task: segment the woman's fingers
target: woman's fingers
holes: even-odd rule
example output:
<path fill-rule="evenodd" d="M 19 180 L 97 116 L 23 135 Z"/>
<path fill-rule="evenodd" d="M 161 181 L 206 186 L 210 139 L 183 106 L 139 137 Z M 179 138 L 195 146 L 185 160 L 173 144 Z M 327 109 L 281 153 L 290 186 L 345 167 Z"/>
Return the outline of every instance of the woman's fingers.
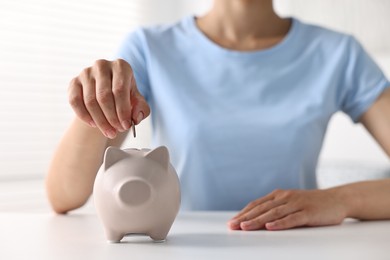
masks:
<path fill-rule="evenodd" d="M 267 195 L 251 202 L 236 216 L 231 220 L 228 223 L 231 229 L 236 230 L 240 229 L 245 230 L 254 230 L 264 228 L 266 223 L 284 217 L 288 214 L 290 214 L 300 210 L 300 205 L 294 202 L 296 196 L 296 192 L 292 190 L 275 190 Z"/>
<path fill-rule="evenodd" d="M 136 88 L 134 92 L 132 95 L 131 101 L 133 106 L 132 115 L 133 121 L 136 123 L 134 124 L 139 124 L 144 118 L 148 117 L 150 113 L 150 109 L 144 97 L 139 93 L 137 89 Z"/>
<path fill-rule="evenodd" d="M 265 227 L 269 230 L 281 230 L 288 229 L 296 227 L 303 226 L 307 224 L 308 218 L 304 211 L 298 211 L 298 212 L 285 216 L 287 217 L 270 222 L 266 223 Z"/>
<path fill-rule="evenodd" d="M 78 78 L 76 77 L 70 82 L 68 90 L 69 103 L 75 112 L 78 117 L 83 121 L 93 127 L 97 127 L 96 126 L 84 103 L 83 96 L 83 91 L 82 86 Z"/>
<path fill-rule="evenodd" d="M 103 60 L 97 60 L 93 68 L 93 73 L 95 80 L 96 94 L 96 98 L 103 113 L 106 119 L 110 125 L 114 128 L 120 131 L 124 130 L 119 122 L 118 117 L 116 112 L 116 108 L 115 101 L 112 89 L 111 69 L 110 62 Z"/>
<path fill-rule="evenodd" d="M 238 217 L 232 219 L 229 223 L 230 228 L 234 230 L 242 229 L 243 230 L 252 230 L 264 228 L 265 223 L 283 217 L 287 214 L 296 211 L 291 205 L 287 205 L 285 200 L 280 199 L 275 199 L 271 200 L 268 200 L 262 203 L 261 203 L 242 214 Z"/>
<path fill-rule="evenodd" d="M 281 205 L 286 203 L 287 199 L 286 191 L 280 190 L 275 190 L 265 196 L 252 201 L 235 216 L 228 223 L 231 229 L 241 229 L 241 222 L 252 219 L 255 214 L 252 213 L 256 212 L 261 215 L 264 210 Z M 251 213 L 248 216 L 248 212 L 253 212 Z M 256 208 L 256 210 L 252 210 Z"/>
<path fill-rule="evenodd" d="M 258 216 L 247 221 L 241 222 L 240 226 L 242 230 L 256 230 L 265 228 L 266 224 L 270 222 L 273 222 L 277 220 L 285 217 L 298 211 L 297 209 L 287 204 L 283 204 L 285 205 L 278 206 L 268 210 L 264 213 Z"/>
<path fill-rule="evenodd" d="M 275 194 L 271 193 L 263 197 L 257 199 L 253 201 L 252 201 L 245 206 L 237 215 L 232 218 L 232 220 L 236 220 L 240 218 L 255 207 L 261 204 L 274 199 L 274 195 Z"/>
<path fill-rule="evenodd" d="M 138 91 L 132 70 L 129 64 L 123 60 L 110 61 L 102 60 L 97 60 L 93 66 L 83 70 L 82 73 L 71 82 L 69 88 L 69 101 L 77 116 L 82 120 L 93 127 L 98 127 L 105 136 L 112 139 L 116 137 L 117 131 L 123 131 L 128 130 L 133 122 L 137 124 L 150 114 L 150 109 L 144 98 Z"/>
<path fill-rule="evenodd" d="M 319 226 L 340 224 L 347 215 L 345 206 L 343 204 L 343 200 L 338 198 L 331 190 L 277 190 L 271 193 L 273 199 L 264 201 L 266 197 L 256 200 L 249 204 L 249 209 L 232 219 L 229 223 L 231 229 L 254 230 L 265 228 L 271 230 L 277 230 L 293 228 L 305 225 L 312 226 Z"/>
<path fill-rule="evenodd" d="M 273 208 L 279 206 L 278 202 L 272 200 L 268 200 L 263 203 L 261 203 L 247 211 L 243 214 L 229 222 L 231 228 L 234 229 L 242 229 L 242 225 L 244 222 L 248 224 L 250 223 L 250 221 L 265 213 Z"/>
<path fill-rule="evenodd" d="M 133 74 L 129 66 L 122 60 L 117 60 L 112 63 L 112 90 L 115 101 L 116 110 L 116 114 L 121 125 L 124 130 L 130 129 L 132 118 L 132 106 L 130 96 L 131 88 L 136 86 L 135 81 L 132 83 Z"/>
<path fill-rule="evenodd" d="M 87 110 L 91 116 L 93 120 L 96 125 L 105 136 L 109 138 L 115 138 L 116 134 L 116 130 L 110 125 L 105 116 L 100 106 L 96 96 L 96 90 L 95 79 L 92 77 L 91 68 L 89 68 L 84 70 L 80 77 L 80 81 L 83 87 L 83 98 L 85 106 Z"/>

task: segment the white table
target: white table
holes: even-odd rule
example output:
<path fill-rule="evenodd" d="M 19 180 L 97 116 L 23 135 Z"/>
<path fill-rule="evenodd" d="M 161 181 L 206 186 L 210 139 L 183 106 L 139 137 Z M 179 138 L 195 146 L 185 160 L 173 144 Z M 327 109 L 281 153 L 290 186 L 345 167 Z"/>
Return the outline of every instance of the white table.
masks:
<path fill-rule="evenodd" d="M 110 244 L 106 242 L 101 224 L 94 212 L 75 212 L 65 216 L 61 216 L 46 212 L 38 212 L 34 213 L 18 212 L 11 213 L 1 212 L 0 217 L 0 259 L 33 259 L 46 260 L 69 259 L 74 260 L 81 259 L 85 260 L 112 259 L 193 259 L 201 260 L 206 259 L 233 259 L 237 260 L 256 259 L 281 259 L 286 260 L 297 259 L 301 260 L 308 259 L 359 259 L 372 260 L 390 259 L 390 221 L 361 222 L 352 220 L 348 220 L 339 226 L 312 228 L 303 228 L 284 231 L 232 231 L 227 228 L 226 222 L 235 212 L 206 212 L 180 213 L 169 234 L 166 243 L 154 243 L 150 238 L 142 236 L 125 237 L 123 242 L 119 244 Z"/>

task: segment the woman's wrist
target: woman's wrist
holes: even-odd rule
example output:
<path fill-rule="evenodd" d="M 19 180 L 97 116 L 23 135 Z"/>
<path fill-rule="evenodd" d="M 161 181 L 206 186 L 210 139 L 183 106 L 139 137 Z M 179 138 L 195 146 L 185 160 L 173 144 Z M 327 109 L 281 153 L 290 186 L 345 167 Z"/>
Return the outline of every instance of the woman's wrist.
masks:
<path fill-rule="evenodd" d="M 94 128 L 86 124 L 77 117 L 75 117 L 72 122 L 69 130 L 68 133 L 72 138 L 76 145 L 81 146 L 86 146 L 91 147 L 89 146 L 102 147 L 106 147 L 109 139 L 101 133 L 101 132 L 98 128 Z"/>
<path fill-rule="evenodd" d="M 359 198 L 353 188 L 353 185 L 347 184 L 348 185 L 344 185 L 330 188 L 326 190 L 328 192 L 333 196 L 342 207 L 345 213 L 345 218 L 352 218 L 356 217 L 356 212 L 359 208 Z"/>

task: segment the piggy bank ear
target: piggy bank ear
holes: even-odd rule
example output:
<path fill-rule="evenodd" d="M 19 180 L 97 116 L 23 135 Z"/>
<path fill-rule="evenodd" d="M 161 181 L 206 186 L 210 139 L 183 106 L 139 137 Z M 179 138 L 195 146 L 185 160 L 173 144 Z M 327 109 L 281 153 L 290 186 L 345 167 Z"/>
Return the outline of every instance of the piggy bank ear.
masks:
<path fill-rule="evenodd" d="M 169 158 L 169 154 L 168 150 L 165 146 L 161 146 L 149 152 L 145 155 L 145 157 L 153 160 L 160 164 L 165 168 L 163 169 L 168 169 L 170 160 Z"/>
<path fill-rule="evenodd" d="M 129 154 L 118 148 L 111 146 L 107 148 L 104 155 L 104 159 L 103 163 L 104 165 L 104 170 L 106 170 L 112 166 L 112 165 L 121 160 L 125 158 L 129 157 Z"/>

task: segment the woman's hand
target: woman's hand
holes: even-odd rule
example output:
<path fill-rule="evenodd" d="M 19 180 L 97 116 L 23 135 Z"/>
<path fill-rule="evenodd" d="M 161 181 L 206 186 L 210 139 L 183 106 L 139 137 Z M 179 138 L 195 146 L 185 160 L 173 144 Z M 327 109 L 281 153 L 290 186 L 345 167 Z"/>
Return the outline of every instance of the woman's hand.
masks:
<path fill-rule="evenodd" d="M 331 189 L 327 190 L 277 190 L 263 197 L 251 202 L 233 218 L 228 223 L 229 227 L 234 230 L 256 230 L 265 228 L 269 230 L 279 230 L 288 229 L 301 226 L 319 226 L 340 224 L 347 215 L 347 208 L 340 197 Z"/>
<path fill-rule="evenodd" d="M 122 132 L 127 130 L 131 127 L 132 121 L 137 125 L 150 114 L 150 109 L 144 98 L 138 91 L 131 67 L 126 61 L 119 59 L 114 61 L 98 60 L 94 65 L 83 70 L 80 75 L 73 79 L 70 84 L 68 92 L 69 94 L 69 101 L 77 116 L 84 122 L 93 127 L 98 127 L 101 132 L 107 137 L 112 139 L 116 137 L 118 131 Z"/>

